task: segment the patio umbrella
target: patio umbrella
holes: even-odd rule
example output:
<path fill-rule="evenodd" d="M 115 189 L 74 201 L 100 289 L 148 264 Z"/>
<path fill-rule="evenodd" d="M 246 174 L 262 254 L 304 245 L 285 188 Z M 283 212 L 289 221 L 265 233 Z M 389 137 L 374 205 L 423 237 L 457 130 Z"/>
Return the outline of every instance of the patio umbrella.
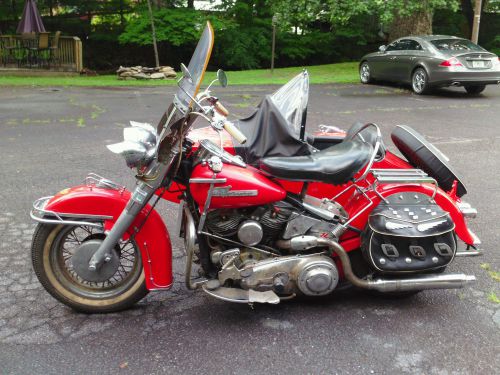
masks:
<path fill-rule="evenodd" d="M 17 28 L 17 33 L 19 34 L 33 32 L 45 32 L 45 28 L 35 2 L 34 0 L 26 0 L 25 6 L 23 12 L 21 19 Z"/>

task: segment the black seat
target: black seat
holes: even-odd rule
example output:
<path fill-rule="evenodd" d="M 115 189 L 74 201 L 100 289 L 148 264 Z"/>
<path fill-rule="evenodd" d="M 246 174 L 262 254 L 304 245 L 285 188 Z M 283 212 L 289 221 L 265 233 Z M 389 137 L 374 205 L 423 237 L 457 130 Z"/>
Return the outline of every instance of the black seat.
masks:
<path fill-rule="evenodd" d="M 289 180 L 304 181 L 320 181 L 335 184 L 342 184 L 347 182 L 359 171 L 367 164 L 373 151 L 372 146 L 367 143 L 357 140 L 349 140 L 307 156 L 279 157 L 272 157 L 262 158 L 260 166 L 262 170 L 276 177 Z"/>

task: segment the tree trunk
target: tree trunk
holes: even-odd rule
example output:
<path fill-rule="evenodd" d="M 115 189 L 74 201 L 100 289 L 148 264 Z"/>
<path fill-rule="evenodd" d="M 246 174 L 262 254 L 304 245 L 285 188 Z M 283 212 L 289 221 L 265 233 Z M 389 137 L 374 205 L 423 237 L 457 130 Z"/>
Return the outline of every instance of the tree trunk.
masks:
<path fill-rule="evenodd" d="M 188 0 L 187 3 L 187 8 L 192 9 L 194 9 L 194 0 Z"/>
<path fill-rule="evenodd" d="M 431 9 L 425 6 L 423 8 L 416 11 L 409 15 L 402 15 L 398 13 L 395 14 L 394 19 L 389 28 L 389 40 L 394 40 L 404 36 L 415 35 L 428 35 L 432 34 L 432 25 L 433 13 Z"/>
<path fill-rule="evenodd" d="M 14 21 L 18 20 L 17 19 L 16 8 L 15 4 L 15 0 L 12 0 L 11 3 L 12 19 Z"/>
<path fill-rule="evenodd" d="M 151 0 L 147 0 L 149 15 L 151 24 L 152 34 L 153 45 L 154 49 L 155 61 L 156 67 L 159 67 L 159 57 L 157 45 L 156 36 L 156 35 L 153 12 L 152 11 Z"/>

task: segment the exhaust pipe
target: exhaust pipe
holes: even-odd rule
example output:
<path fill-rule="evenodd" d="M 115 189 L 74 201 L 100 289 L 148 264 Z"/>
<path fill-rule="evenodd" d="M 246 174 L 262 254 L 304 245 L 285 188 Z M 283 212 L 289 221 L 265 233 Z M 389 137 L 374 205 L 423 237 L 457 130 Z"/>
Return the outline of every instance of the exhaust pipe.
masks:
<path fill-rule="evenodd" d="M 458 274 L 434 275 L 421 275 L 403 279 L 391 279 L 379 278 L 375 280 L 367 280 L 358 278 L 353 272 L 348 254 L 340 244 L 332 240 L 313 236 L 301 236 L 285 241 L 280 241 L 280 246 L 298 250 L 319 246 L 326 246 L 334 253 L 339 256 L 346 279 L 351 282 L 354 286 L 365 289 L 376 290 L 382 292 L 415 291 L 430 289 L 453 289 L 462 288 L 467 284 L 475 281 L 476 277 L 472 275 Z"/>

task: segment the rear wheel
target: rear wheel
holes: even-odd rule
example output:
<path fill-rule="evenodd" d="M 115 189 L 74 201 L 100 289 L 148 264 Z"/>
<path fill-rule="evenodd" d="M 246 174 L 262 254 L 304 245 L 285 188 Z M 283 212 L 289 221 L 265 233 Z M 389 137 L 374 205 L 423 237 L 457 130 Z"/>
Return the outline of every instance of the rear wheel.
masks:
<path fill-rule="evenodd" d="M 413 72 L 412 77 L 412 88 L 415 93 L 419 95 L 421 95 L 425 94 L 429 91 L 428 78 L 427 72 L 422 68 L 418 68 Z"/>
<path fill-rule="evenodd" d="M 465 90 L 466 90 L 468 94 L 473 95 L 477 95 L 484 91 L 486 87 L 485 85 L 474 85 L 470 86 L 465 86 Z"/>
<path fill-rule="evenodd" d="M 148 292 L 146 288 L 141 258 L 137 244 L 133 241 L 117 244 L 113 250 L 112 261 L 108 262 L 90 276 L 85 275 L 84 268 L 79 268 L 78 263 L 83 264 L 82 260 L 89 256 L 92 251 L 92 243 L 95 249 L 105 237 L 103 230 L 83 225 L 77 226 L 39 224 L 35 232 L 32 245 L 32 261 L 35 272 L 39 280 L 44 287 L 54 298 L 76 310 L 87 313 L 101 313 L 118 311 L 128 308 L 144 297 Z"/>
<path fill-rule="evenodd" d="M 360 66 L 359 72 L 360 76 L 360 81 L 365 84 L 371 83 L 373 80 L 371 74 L 370 66 L 369 65 L 367 61 L 364 61 Z"/>

